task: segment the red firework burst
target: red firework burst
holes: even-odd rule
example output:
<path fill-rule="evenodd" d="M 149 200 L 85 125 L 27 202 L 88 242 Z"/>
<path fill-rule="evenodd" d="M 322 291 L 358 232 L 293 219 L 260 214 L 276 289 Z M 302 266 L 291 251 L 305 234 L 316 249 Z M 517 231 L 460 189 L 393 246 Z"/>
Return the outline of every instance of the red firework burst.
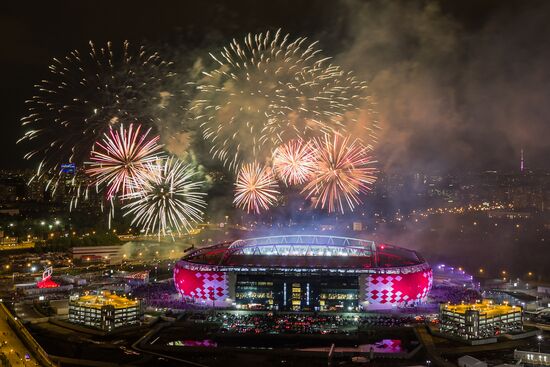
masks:
<path fill-rule="evenodd" d="M 104 134 L 104 139 L 95 143 L 94 148 L 90 155 L 90 162 L 85 163 L 90 167 L 85 170 L 94 180 L 94 184 L 101 186 L 106 183 L 107 189 L 107 198 L 110 199 L 119 194 L 123 196 L 132 191 L 132 187 L 131 183 L 138 181 L 141 176 L 149 174 L 147 166 L 158 159 L 161 148 L 158 144 L 159 136 L 148 139 L 149 130 L 142 134 L 140 133 L 141 127 L 139 124 L 135 129 L 131 123 L 127 130 L 122 124 L 119 130 L 114 129 L 110 129 L 109 133 Z"/>

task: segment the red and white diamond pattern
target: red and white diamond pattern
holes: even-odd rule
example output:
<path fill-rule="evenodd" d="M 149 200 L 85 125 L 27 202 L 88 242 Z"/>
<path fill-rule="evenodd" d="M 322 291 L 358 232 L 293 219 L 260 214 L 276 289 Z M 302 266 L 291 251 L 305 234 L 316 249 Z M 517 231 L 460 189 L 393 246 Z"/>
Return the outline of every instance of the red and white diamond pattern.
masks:
<path fill-rule="evenodd" d="M 403 302 L 408 302 L 421 300 L 425 298 L 431 288 L 433 280 L 432 271 L 430 268 L 429 270 L 406 274 L 375 274 L 367 276 L 367 281 L 366 288 L 367 292 L 366 299 L 371 305 L 380 305 L 389 306 L 396 305 Z"/>
<path fill-rule="evenodd" d="M 227 298 L 229 294 L 229 288 L 227 276 L 224 272 L 196 271 L 176 267 L 174 271 L 174 279 L 176 287 L 180 294 L 184 296 L 204 300 L 214 301 L 217 300 L 223 300 Z"/>

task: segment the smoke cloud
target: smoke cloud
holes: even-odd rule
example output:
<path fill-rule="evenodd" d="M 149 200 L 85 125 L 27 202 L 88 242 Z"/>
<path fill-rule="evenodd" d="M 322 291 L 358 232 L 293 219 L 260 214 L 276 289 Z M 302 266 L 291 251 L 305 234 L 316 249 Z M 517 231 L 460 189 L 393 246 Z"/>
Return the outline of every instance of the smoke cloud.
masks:
<path fill-rule="evenodd" d="M 470 169 L 508 169 L 519 160 L 519 149 L 525 148 L 533 168 L 547 165 L 545 158 L 550 152 L 546 137 L 550 134 L 548 99 L 550 95 L 548 84 L 550 77 L 550 52 L 547 47 L 550 31 L 545 15 L 550 9 L 550 4 L 546 2 L 534 3 L 530 9 L 510 7 L 498 9 L 480 25 L 471 27 L 445 13 L 437 1 L 402 2 L 383 1 L 344 1 L 338 27 L 343 45 L 334 61 L 368 81 L 371 92 L 376 96 L 382 129 L 377 151 L 379 160 L 386 171 L 408 169 L 415 171 Z"/>

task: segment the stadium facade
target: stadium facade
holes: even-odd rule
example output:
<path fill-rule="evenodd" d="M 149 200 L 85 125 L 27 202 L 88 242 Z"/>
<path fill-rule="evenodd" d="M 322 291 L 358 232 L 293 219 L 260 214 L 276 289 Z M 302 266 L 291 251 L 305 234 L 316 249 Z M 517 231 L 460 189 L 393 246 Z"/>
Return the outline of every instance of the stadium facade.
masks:
<path fill-rule="evenodd" d="M 415 251 L 385 244 L 376 244 L 372 241 L 352 238 L 315 235 L 287 235 L 245 239 L 223 243 L 190 251 L 176 265 L 174 271 L 175 287 L 184 298 L 219 306 L 231 304 L 241 309 L 256 309 L 306 311 L 352 311 L 382 309 L 411 305 L 424 301 L 432 285 L 432 271 L 428 263 Z"/>

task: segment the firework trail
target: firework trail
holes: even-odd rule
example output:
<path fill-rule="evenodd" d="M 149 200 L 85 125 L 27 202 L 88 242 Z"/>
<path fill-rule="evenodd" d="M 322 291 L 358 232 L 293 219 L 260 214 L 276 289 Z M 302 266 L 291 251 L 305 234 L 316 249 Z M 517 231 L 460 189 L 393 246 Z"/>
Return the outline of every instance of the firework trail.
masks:
<path fill-rule="evenodd" d="M 171 64 L 162 60 L 158 54 L 150 52 L 143 48 L 132 49 L 128 42 L 124 42 L 121 49 L 114 49 L 109 41 L 105 47 L 98 48 L 90 41 L 90 49 L 82 53 L 77 50 L 73 51 L 61 59 L 54 59 L 49 68 L 50 78 L 35 85 L 36 93 L 27 103 L 28 115 L 22 118 L 22 125 L 28 129 L 19 141 L 26 141 L 33 149 L 25 155 L 26 160 L 37 156 L 40 160 L 36 176 L 40 177 L 49 173 L 58 175 L 60 163 L 74 162 L 79 166 L 88 158 L 94 144 L 98 140 L 112 127 L 125 122 L 141 121 L 146 127 L 155 127 L 160 111 L 165 109 L 170 92 L 165 90 L 166 82 L 175 75 L 171 70 Z"/>
<path fill-rule="evenodd" d="M 201 220 L 202 210 L 206 205 L 204 198 L 206 194 L 199 191 L 203 183 L 192 181 L 196 172 L 179 160 L 171 157 L 158 163 L 148 164 L 150 175 L 140 176 L 133 182 L 134 187 L 122 199 L 131 201 L 123 206 L 124 216 L 130 215 L 134 217 L 131 223 L 140 227 L 147 233 L 156 232 L 159 236 L 170 234 L 188 232 L 196 222 Z"/>
<path fill-rule="evenodd" d="M 119 130 L 110 128 L 109 134 L 105 133 L 102 141 L 96 143 L 90 157 L 90 162 L 85 162 L 88 167 L 85 172 L 94 179 L 93 184 L 101 187 L 105 184 L 107 188 L 106 196 L 108 200 L 112 200 L 115 196 L 120 195 L 125 196 L 129 190 L 133 187 L 130 182 L 138 180 L 143 180 L 142 175 L 147 175 L 149 171 L 147 165 L 160 159 L 159 154 L 162 147 L 158 145 L 159 135 L 148 140 L 148 135 L 151 129 L 141 134 L 141 124 L 135 128 L 132 123 L 127 130 L 121 123 Z"/>
<path fill-rule="evenodd" d="M 332 212 L 338 211 L 345 213 L 345 203 L 352 212 L 356 204 L 362 203 L 358 195 L 369 192 L 371 186 L 376 180 L 376 169 L 372 166 L 374 162 L 368 154 L 368 149 L 363 146 L 356 140 L 350 141 L 349 137 L 344 138 L 338 135 L 332 137 L 326 136 L 322 139 L 314 139 L 313 148 L 317 153 L 316 169 L 309 182 L 304 188 L 302 192 L 307 194 L 307 198 L 314 196 L 318 198 L 314 205 Z"/>
<path fill-rule="evenodd" d="M 198 86 L 199 94 L 191 105 L 190 110 L 199 123 L 204 139 L 210 142 L 213 155 L 231 169 L 237 169 L 242 163 L 253 160 L 260 161 L 269 156 L 277 146 L 292 139 L 315 136 L 345 130 L 348 124 L 356 119 L 356 114 L 366 101 L 366 85 L 338 67 L 328 63 L 328 59 L 321 56 L 315 42 L 307 44 L 305 38 L 292 39 L 278 31 L 272 35 L 270 33 L 246 36 L 242 44 L 234 40 L 216 56 L 211 54 L 217 68 L 205 73 Z"/>
<path fill-rule="evenodd" d="M 270 168 L 264 166 L 260 166 L 257 162 L 253 163 L 243 165 L 238 174 L 235 186 L 235 197 L 233 203 L 238 207 L 247 211 L 248 213 L 253 212 L 258 214 L 263 210 L 267 210 L 276 202 L 278 193 L 277 184 Z"/>
<path fill-rule="evenodd" d="M 312 144 L 301 139 L 294 139 L 287 143 L 278 147 L 273 154 L 273 164 L 274 170 L 278 177 L 287 185 L 298 185 L 304 183 L 312 173 L 316 166 L 316 156 L 314 151 L 312 148 Z"/>

